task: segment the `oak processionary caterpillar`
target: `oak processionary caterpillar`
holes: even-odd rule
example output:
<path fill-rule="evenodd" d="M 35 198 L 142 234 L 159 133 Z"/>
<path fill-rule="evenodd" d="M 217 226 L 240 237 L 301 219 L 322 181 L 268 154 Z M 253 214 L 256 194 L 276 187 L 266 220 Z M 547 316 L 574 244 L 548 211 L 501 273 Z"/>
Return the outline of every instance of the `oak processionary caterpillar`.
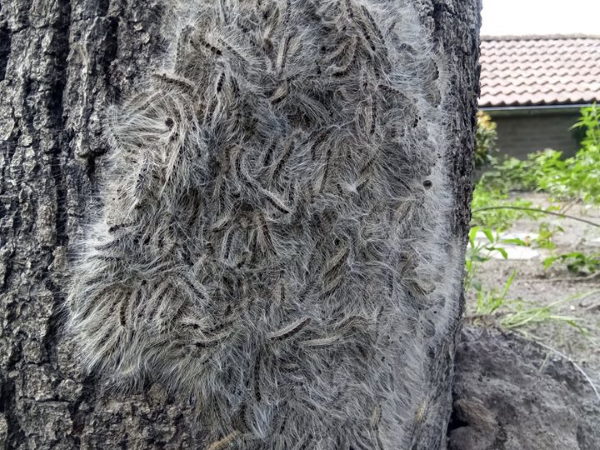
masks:
<path fill-rule="evenodd" d="M 164 70 L 155 74 L 124 104 L 115 108 L 106 129 L 111 148 L 102 215 L 95 219 L 72 269 L 67 326 L 85 366 L 127 387 L 149 377 L 178 393 L 190 395 L 211 411 L 199 418 L 210 432 L 204 444 L 210 448 L 294 449 L 409 448 L 430 394 L 423 385 L 427 340 L 441 339 L 455 310 L 449 297 L 460 277 L 448 220 L 453 206 L 443 165 L 446 153 L 442 107 L 446 86 L 444 65 L 428 45 L 428 33 L 408 0 L 192 0 L 180 3 L 174 28 L 179 36 Z"/>

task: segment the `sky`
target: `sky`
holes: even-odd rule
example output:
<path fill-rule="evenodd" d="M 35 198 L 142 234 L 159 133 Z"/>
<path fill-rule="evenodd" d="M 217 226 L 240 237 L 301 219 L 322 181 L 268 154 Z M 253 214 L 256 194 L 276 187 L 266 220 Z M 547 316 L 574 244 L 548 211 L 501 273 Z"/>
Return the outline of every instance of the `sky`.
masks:
<path fill-rule="evenodd" d="M 512 35 L 535 34 L 589 34 L 600 35 L 600 0 L 483 0 L 483 13 L 482 35 Z"/>

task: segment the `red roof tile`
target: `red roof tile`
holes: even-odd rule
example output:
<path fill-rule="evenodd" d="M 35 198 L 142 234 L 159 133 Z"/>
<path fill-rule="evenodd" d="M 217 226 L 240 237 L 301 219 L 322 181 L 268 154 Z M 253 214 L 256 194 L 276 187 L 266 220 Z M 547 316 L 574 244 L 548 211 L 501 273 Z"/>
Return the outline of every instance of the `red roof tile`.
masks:
<path fill-rule="evenodd" d="M 481 45 L 481 96 L 478 105 L 485 107 L 572 104 L 592 103 L 600 100 L 600 37 L 572 36 L 521 36 L 519 37 L 483 37 Z"/>

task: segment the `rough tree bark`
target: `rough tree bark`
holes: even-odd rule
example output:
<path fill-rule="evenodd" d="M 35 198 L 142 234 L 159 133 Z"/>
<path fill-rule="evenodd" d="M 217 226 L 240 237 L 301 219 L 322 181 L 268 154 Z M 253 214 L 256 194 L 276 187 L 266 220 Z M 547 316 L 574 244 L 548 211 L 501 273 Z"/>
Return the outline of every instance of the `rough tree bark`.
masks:
<path fill-rule="evenodd" d="M 102 155 L 108 150 L 102 136 L 101 112 L 106 105 L 122 98 L 152 68 L 157 67 L 168 40 L 165 24 L 170 12 L 167 2 L 156 0 L 6 0 L 0 4 L 0 278 L 0 441 L 8 448 L 189 448 L 203 444 L 201 425 L 194 423 L 191 404 L 178 402 L 159 385 L 144 386 L 137 394 L 120 394 L 100 385 L 93 376 L 85 376 L 73 356 L 73 343 L 61 338 L 67 252 L 77 236 L 90 199 L 96 195 L 103 172 Z M 479 0 L 413 0 L 435 46 L 449 66 L 450 92 L 445 101 L 448 133 L 451 137 L 449 161 L 457 209 L 452 220 L 455 234 L 465 240 L 469 217 L 472 134 L 478 82 Z M 432 343 L 427 358 L 432 378 L 424 381 L 431 391 L 429 405 L 419 418 L 411 444 L 414 449 L 444 448 L 446 430 L 450 414 L 453 359 L 462 310 L 462 294 L 457 290 L 446 300 L 459 303 L 459 314 L 451 318 L 447 338 Z"/>

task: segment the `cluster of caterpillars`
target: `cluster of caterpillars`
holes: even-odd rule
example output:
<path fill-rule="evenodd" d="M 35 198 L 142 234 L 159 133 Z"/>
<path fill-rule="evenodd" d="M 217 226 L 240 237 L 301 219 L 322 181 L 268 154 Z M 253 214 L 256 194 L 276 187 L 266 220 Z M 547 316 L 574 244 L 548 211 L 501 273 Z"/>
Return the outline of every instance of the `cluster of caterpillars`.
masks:
<path fill-rule="evenodd" d="M 445 301 L 436 284 L 445 266 L 435 249 L 446 239 L 444 221 L 448 210 L 440 161 L 444 154 L 439 105 L 443 83 L 418 19 L 406 1 L 360 0 L 193 0 L 180 21 L 170 69 L 152 75 L 145 87 L 112 112 L 106 131 L 112 147 L 103 213 L 91 226 L 85 247 L 74 267 L 69 305 L 70 329 L 88 366 L 125 383 L 138 381 L 149 374 L 175 391 L 189 394 L 198 404 L 210 448 L 343 449 L 402 448 L 413 425 L 411 416 L 424 397 L 412 393 L 421 375 L 417 356 L 419 335 L 433 332 L 421 313 Z"/>

